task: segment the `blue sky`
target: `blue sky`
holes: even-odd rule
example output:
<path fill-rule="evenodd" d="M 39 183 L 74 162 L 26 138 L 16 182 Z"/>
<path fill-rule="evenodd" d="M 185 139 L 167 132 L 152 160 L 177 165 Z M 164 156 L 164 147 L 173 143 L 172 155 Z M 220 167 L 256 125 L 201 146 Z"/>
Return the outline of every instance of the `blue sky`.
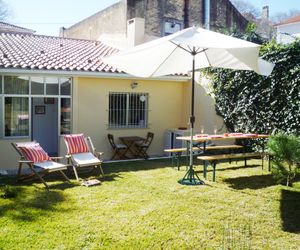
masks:
<path fill-rule="evenodd" d="M 4 0 L 9 6 L 12 12 L 8 21 L 13 24 L 35 30 L 38 34 L 51 35 L 57 36 L 61 26 L 68 27 L 77 22 L 119 1 L 120 0 Z M 270 5 L 270 15 L 273 15 L 278 12 L 286 12 L 292 9 L 300 9 L 299 0 L 248 0 L 260 10 L 265 5 Z"/>

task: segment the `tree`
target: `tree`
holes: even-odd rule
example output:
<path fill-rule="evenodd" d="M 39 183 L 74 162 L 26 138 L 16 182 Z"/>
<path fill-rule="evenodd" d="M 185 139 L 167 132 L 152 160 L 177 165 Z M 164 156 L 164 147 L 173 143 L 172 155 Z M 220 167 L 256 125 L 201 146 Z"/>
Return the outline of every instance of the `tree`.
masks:
<path fill-rule="evenodd" d="M 260 11 L 252 4 L 248 2 L 250 1 L 240 0 L 231 0 L 231 1 L 233 4 L 242 15 L 247 19 L 252 16 L 252 17 L 257 18 L 260 16 Z M 254 18 L 249 18 L 252 19 Z M 252 21 L 251 19 L 250 21 Z"/>
<path fill-rule="evenodd" d="M 300 140 L 298 136 L 279 133 L 271 136 L 268 142 L 268 148 L 270 153 L 272 157 L 272 173 L 274 178 L 281 184 L 284 180 L 287 186 L 290 186 L 297 173 L 300 171 Z"/>
<path fill-rule="evenodd" d="M 295 16 L 300 15 L 300 10 L 293 9 L 291 10 L 290 10 L 286 12 L 279 12 L 272 16 L 271 19 L 274 23 L 279 23 L 287 19 L 291 18 Z"/>
<path fill-rule="evenodd" d="M 0 1 L 0 21 L 5 21 L 10 15 L 10 11 L 8 6 L 5 1 L 1 0 Z"/>

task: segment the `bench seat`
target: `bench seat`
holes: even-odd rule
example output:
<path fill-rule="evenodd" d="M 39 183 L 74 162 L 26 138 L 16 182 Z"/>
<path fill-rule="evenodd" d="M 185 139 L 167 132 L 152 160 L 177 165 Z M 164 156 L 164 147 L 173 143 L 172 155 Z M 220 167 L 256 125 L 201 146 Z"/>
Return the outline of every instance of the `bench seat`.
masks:
<path fill-rule="evenodd" d="M 173 159 L 176 159 L 177 161 L 177 166 L 179 170 L 179 159 L 182 153 L 187 151 L 187 148 L 185 147 L 183 148 L 178 148 L 168 149 L 164 149 L 164 152 L 172 153 L 176 154 L 172 156 L 172 165 L 173 163 Z M 220 145 L 210 146 L 206 146 L 204 151 L 211 150 L 217 150 L 234 149 L 241 149 L 244 147 L 240 145 L 230 144 L 232 145 Z M 204 149 L 203 147 L 197 147 L 195 146 L 191 149 L 194 151 L 192 152 L 203 151 Z"/>
<path fill-rule="evenodd" d="M 207 168 L 207 166 L 210 164 L 212 166 L 213 170 L 213 181 L 215 181 L 216 170 L 216 166 L 217 162 L 221 160 L 232 159 L 244 159 L 245 163 L 245 166 L 247 166 L 247 158 L 251 158 L 260 157 L 262 160 L 262 168 L 263 166 L 263 161 L 264 157 L 268 154 L 260 152 L 250 152 L 248 153 L 244 153 L 228 154 L 214 155 L 198 156 L 197 159 L 203 160 L 204 164 L 204 167 L 203 172 L 204 178 L 206 178 Z M 269 171 L 270 169 L 270 158 L 269 160 Z"/>

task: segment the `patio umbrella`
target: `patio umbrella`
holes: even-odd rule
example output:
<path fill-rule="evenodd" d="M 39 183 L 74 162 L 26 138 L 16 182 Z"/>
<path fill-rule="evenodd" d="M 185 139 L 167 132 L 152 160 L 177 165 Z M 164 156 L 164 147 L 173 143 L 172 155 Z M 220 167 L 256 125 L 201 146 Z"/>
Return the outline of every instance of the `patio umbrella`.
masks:
<path fill-rule="evenodd" d="M 193 160 L 192 145 L 193 131 L 195 119 L 194 112 L 194 98 L 195 70 L 210 67 L 234 69 L 235 70 L 254 70 L 256 73 L 267 76 L 272 72 L 274 65 L 260 58 L 259 53 L 260 45 L 215 32 L 200 28 L 192 27 L 180 31 L 168 36 L 164 37 L 139 45 L 128 50 L 119 52 L 109 57 L 103 59 L 104 62 L 134 76 L 149 78 L 179 73 L 183 73 L 192 72 L 192 78 L 191 114 L 190 119 L 190 132 L 191 140 L 189 144 L 190 148 L 189 153 L 190 162 L 188 171 L 180 183 L 185 184 L 204 184 L 196 174 L 193 169 Z"/>

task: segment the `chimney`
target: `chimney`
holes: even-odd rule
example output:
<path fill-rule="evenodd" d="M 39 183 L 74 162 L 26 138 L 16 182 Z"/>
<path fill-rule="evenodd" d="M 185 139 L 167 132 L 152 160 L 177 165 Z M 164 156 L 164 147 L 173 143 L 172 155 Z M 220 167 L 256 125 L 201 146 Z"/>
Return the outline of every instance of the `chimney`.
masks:
<path fill-rule="evenodd" d="M 64 27 L 60 27 L 59 32 L 59 37 L 65 37 L 65 32 L 66 28 Z"/>
<path fill-rule="evenodd" d="M 127 21 L 127 39 L 130 45 L 131 46 L 135 46 L 144 42 L 145 26 L 145 21 L 143 18 L 139 18 L 137 17 Z"/>
<path fill-rule="evenodd" d="M 269 6 L 263 6 L 262 11 L 262 20 L 269 20 Z"/>

